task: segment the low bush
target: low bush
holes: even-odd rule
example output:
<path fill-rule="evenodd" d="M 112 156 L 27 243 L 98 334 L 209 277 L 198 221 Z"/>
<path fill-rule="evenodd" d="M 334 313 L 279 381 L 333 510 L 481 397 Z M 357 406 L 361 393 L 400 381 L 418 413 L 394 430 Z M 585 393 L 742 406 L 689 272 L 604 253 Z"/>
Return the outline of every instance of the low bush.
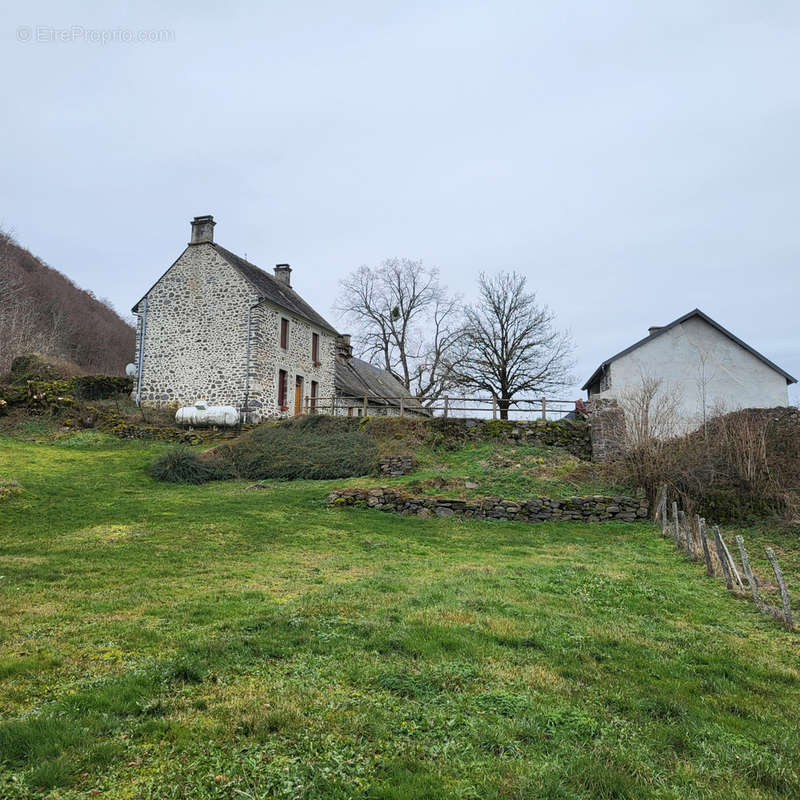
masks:
<path fill-rule="evenodd" d="M 786 408 L 742 410 L 710 418 L 704 427 L 687 435 L 661 439 L 654 436 L 639 436 L 616 466 L 622 481 L 644 487 L 653 507 L 661 484 L 667 484 L 671 495 L 677 495 L 683 508 L 690 514 L 696 513 L 720 523 L 748 523 L 780 514 L 795 526 L 800 520 L 800 489 L 797 478 L 800 473 L 800 412 L 795 408 Z"/>
<path fill-rule="evenodd" d="M 208 480 L 237 478 L 250 480 L 273 479 L 332 479 L 366 475 L 377 471 L 379 452 L 376 444 L 359 426 L 358 419 L 338 419 L 320 416 L 308 416 L 255 428 L 229 444 L 225 444 L 199 455 L 185 448 L 174 448 L 161 455 L 152 465 L 151 474 L 159 480 L 181 483 L 201 483 Z"/>
<path fill-rule="evenodd" d="M 289 480 L 298 479 L 319 480 L 361 476 L 377 471 L 378 447 L 367 434 L 353 427 L 349 421 L 312 416 L 299 419 L 294 424 L 264 425 L 249 432 L 233 443 L 216 448 L 210 459 L 210 467 L 218 477 L 235 477 L 255 480 L 273 478 Z"/>
<path fill-rule="evenodd" d="M 156 459 L 151 466 L 150 473 L 156 480 L 174 483 L 189 484 L 201 484 L 214 478 L 214 471 L 212 467 L 199 459 L 198 454 L 185 447 L 179 447 L 168 450 Z"/>

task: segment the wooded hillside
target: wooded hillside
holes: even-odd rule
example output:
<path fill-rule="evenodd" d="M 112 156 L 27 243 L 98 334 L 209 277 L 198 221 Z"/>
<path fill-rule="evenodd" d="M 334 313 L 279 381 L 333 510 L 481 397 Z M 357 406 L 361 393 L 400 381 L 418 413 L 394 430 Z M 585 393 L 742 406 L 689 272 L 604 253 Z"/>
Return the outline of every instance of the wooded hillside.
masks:
<path fill-rule="evenodd" d="M 125 365 L 134 359 L 135 331 L 106 303 L 72 283 L 65 275 L 50 267 L 21 246 L 8 234 L 0 231 L 0 374 L 7 372 L 14 356 L 32 352 L 70 362 L 80 370 L 90 373 L 124 374 Z"/>

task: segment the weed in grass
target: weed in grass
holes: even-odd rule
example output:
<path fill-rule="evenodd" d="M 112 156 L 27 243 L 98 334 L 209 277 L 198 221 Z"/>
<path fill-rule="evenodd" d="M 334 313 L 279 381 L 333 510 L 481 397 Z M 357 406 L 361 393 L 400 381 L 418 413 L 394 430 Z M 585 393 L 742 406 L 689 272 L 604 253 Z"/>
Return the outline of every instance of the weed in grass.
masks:
<path fill-rule="evenodd" d="M 59 757 L 38 762 L 28 776 L 27 781 L 30 787 L 39 791 L 46 791 L 53 788 L 69 786 L 73 781 L 74 769 L 67 758 Z"/>

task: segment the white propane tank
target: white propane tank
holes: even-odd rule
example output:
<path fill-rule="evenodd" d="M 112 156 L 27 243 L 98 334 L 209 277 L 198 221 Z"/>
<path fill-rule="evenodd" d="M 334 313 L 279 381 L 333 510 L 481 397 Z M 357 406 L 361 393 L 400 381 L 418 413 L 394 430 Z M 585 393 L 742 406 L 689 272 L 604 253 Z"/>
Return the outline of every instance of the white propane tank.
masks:
<path fill-rule="evenodd" d="M 198 400 L 193 405 L 179 408 L 176 414 L 176 422 L 181 425 L 194 426 L 236 426 L 239 422 L 239 414 L 234 406 L 210 405 L 205 400 Z"/>

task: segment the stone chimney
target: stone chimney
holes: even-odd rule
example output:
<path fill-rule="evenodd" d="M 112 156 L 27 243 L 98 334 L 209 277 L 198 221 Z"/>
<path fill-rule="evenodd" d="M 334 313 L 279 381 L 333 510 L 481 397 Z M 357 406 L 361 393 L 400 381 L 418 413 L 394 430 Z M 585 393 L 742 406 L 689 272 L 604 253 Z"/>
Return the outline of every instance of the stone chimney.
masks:
<path fill-rule="evenodd" d="M 215 225 L 213 216 L 208 215 L 194 217 L 191 224 L 192 231 L 190 244 L 213 243 L 213 229 Z"/>
<path fill-rule="evenodd" d="M 337 336 L 336 341 L 336 359 L 341 363 L 347 363 L 353 358 L 353 351 L 351 343 L 351 336 L 348 334 Z"/>
<path fill-rule="evenodd" d="M 648 334 L 651 336 L 661 330 L 663 326 L 652 326 L 648 328 Z"/>
<path fill-rule="evenodd" d="M 274 269 L 274 275 L 277 280 L 289 287 L 291 287 L 290 279 L 291 269 L 290 264 L 277 264 Z"/>

